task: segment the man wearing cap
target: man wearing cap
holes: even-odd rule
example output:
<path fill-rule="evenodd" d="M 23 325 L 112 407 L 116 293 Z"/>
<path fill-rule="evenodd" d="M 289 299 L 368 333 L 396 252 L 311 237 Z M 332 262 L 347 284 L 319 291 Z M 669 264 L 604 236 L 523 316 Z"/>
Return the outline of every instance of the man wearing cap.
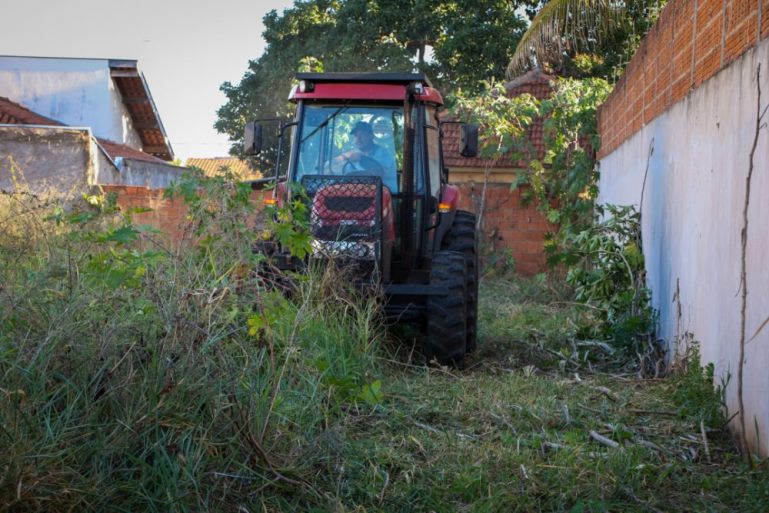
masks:
<path fill-rule="evenodd" d="M 373 130 L 370 124 L 360 120 L 353 127 L 350 133 L 353 138 L 356 149 L 345 152 L 336 157 L 336 161 L 343 164 L 343 169 L 352 174 L 380 176 L 384 185 L 390 188 L 392 192 L 397 192 L 397 180 L 394 157 L 390 151 L 375 143 Z"/>

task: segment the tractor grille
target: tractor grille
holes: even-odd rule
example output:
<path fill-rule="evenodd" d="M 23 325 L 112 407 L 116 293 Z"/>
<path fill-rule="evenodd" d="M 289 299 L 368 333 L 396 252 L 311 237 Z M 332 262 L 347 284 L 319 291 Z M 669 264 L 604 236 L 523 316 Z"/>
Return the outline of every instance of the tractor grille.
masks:
<path fill-rule="evenodd" d="M 358 197 L 330 196 L 326 198 L 325 205 L 330 211 L 355 212 L 364 212 L 372 207 L 375 200 L 375 197 Z"/>
<path fill-rule="evenodd" d="M 343 258 L 379 262 L 382 239 L 382 186 L 380 177 L 358 176 L 351 177 L 339 176 L 310 175 L 303 177 L 302 182 L 310 202 L 310 225 L 313 238 L 313 256 L 327 258 Z"/>

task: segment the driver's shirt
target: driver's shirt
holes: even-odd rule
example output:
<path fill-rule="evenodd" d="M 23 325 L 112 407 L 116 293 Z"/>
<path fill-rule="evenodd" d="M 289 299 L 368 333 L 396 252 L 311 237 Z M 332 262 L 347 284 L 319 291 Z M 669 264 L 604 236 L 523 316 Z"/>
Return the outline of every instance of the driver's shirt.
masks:
<path fill-rule="evenodd" d="M 396 170 L 395 169 L 395 161 L 391 152 L 376 143 L 372 143 L 372 149 L 367 152 L 361 151 L 362 154 L 377 161 L 382 167 L 384 171 L 382 178 L 383 185 L 387 186 L 393 194 L 398 191 Z M 353 164 L 356 170 L 365 170 L 360 164 L 360 162 L 354 162 Z"/>

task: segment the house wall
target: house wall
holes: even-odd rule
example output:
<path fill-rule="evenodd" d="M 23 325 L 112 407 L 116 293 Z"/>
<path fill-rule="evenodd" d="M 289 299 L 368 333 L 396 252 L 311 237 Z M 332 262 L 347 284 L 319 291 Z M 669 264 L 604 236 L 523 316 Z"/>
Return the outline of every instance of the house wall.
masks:
<path fill-rule="evenodd" d="M 109 59 L 82 59 L 19 57 L 0 56 L 0 95 L 20 104 L 39 114 L 76 127 L 90 127 L 94 135 L 139 149 L 143 148 L 141 141 L 110 75 Z"/>
<path fill-rule="evenodd" d="M 716 384 L 727 383 L 726 400 L 730 415 L 738 411 L 737 390 L 741 312 L 741 231 L 750 153 L 756 132 L 757 101 L 756 72 L 761 64 L 762 109 L 769 103 L 769 0 L 748 1 L 672 0 L 630 64 L 625 75 L 601 110 L 599 123 L 604 145 L 600 154 L 601 176 L 599 202 L 639 205 L 643 190 L 642 226 L 649 285 L 653 294 L 653 304 L 659 313 L 659 333 L 673 352 L 685 350 L 684 334 L 689 333 L 699 342 L 703 363 L 715 364 Z M 769 329 L 757 332 L 769 315 L 769 269 L 766 265 L 769 243 L 766 221 L 769 217 L 769 134 L 765 128 L 760 133 L 753 166 L 746 259 L 748 291 L 746 326 L 747 344 L 744 370 L 745 436 L 750 446 L 765 456 L 769 453 L 769 375 Z M 740 436 L 736 418 L 730 426 Z"/>

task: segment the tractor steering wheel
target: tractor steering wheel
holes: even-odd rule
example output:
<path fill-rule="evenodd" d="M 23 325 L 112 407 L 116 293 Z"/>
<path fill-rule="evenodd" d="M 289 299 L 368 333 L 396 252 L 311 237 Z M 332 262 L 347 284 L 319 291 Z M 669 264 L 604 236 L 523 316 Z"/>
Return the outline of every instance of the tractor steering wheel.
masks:
<path fill-rule="evenodd" d="M 357 164 L 363 169 L 355 169 L 354 165 L 348 158 L 342 168 L 343 175 L 351 176 L 359 175 L 358 176 L 372 175 L 383 177 L 384 172 L 384 168 L 377 160 L 367 156 L 361 156 Z"/>

